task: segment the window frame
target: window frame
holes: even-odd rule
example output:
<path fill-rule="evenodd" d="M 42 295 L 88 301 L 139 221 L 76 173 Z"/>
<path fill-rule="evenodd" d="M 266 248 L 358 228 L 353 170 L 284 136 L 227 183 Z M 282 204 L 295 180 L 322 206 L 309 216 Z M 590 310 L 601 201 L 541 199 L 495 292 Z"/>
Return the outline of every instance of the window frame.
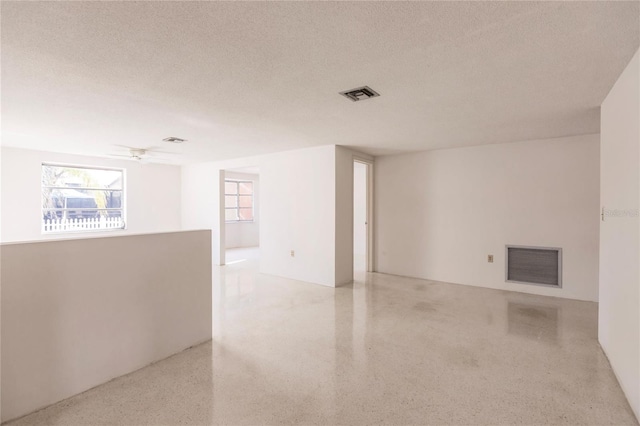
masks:
<path fill-rule="evenodd" d="M 43 167 L 48 166 L 79 169 L 98 170 L 120 172 L 122 179 L 122 188 L 116 190 L 121 192 L 121 207 L 119 208 L 76 208 L 67 208 L 45 209 L 41 202 L 40 210 L 41 230 L 42 235 L 91 233 L 108 232 L 114 232 L 127 230 L 127 212 L 126 191 L 127 177 L 125 168 L 87 165 L 42 161 L 40 169 L 40 194 L 42 198 L 44 188 L 51 189 L 68 189 L 69 187 L 58 186 L 54 185 L 46 187 L 43 183 Z M 62 230 L 45 230 L 44 215 L 46 211 L 53 211 L 78 210 L 89 211 L 121 211 L 122 226 L 111 228 L 93 228 Z M 86 190 L 102 191 L 109 190 L 108 188 L 81 187 L 81 189 Z"/>
<path fill-rule="evenodd" d="M 246 179 L 237 179 L 225 178 L 224 183 L 225 183 L 224 200 L 225 223 L 255 223 L 255 181 Z M 240 219 L 240 196 L 247 196 L 250 195 L 251 197 L 251 204 L 252 220 L 244 220 Z M 241 194 L 239 188 L 241 183 L 251 183 L 251 194 Z M 236 196 L 236 207 L 226 207 L 226 196 Z M 226 220 L 226 210 L 237 210 L 237 220 Z M 226 189 L 226 183 L 236 183 L 236 194 L 227 194 Z M 242 207 L 243 209 L 247 209 L 247 207 Z"/>

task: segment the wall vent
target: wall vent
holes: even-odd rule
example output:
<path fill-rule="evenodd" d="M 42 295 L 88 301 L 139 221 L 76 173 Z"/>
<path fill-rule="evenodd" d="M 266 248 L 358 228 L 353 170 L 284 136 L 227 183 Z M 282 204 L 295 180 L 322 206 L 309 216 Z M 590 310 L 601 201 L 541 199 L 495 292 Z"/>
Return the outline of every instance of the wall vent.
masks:
<path fill-rule="evenodd" d="M 562 288 L 562 248 L 537 247 L 506 245 L 506 281 L 509 282 L 542 285 Z"/>
<path fill-rule="evenodd" d="M 365 86 L 345 91 L 339 93 L 354 102 L 380 96 L 380 95 L 368 86 Z"/>

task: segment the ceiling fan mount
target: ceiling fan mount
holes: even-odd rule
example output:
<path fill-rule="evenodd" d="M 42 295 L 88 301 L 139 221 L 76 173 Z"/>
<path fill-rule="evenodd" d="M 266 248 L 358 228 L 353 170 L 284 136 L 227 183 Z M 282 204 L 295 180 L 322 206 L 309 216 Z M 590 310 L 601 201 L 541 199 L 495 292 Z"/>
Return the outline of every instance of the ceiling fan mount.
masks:
<path fill-rule="evenodd" d="M 132 159 L 140 161 L 140 160 L 144 159 L 147 154 L 147 150 L 146 149 L 136 148 L 130 148 L 129 152 L 130 156 Z"/>
<path fill-rule="evenodd" d="M 133 147 L 121 145 L 113 145 L 115 146 L 126 149 L 127 154 L 109 154 L 110 157 L 119 158 L 123 158 L 134 161 L 143 162 L 166 162 L 170 160 L 158 156 L 155 154 L 176 154 L 178 153 L 159 150 L 158 148 L 153 146 L 145 148 Z"/>

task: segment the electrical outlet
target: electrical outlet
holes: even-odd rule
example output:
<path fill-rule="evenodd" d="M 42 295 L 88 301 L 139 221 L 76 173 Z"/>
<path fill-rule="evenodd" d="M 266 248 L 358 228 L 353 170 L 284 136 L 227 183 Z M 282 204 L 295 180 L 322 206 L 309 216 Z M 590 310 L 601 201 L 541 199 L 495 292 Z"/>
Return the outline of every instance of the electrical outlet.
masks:
<path fill-rule="evenodd" d="M 490 256 L 489 254 L 487 260 L 489 263 L 493 263 L 494 261 L 494 256 L 490 254 Z"/>
<path fill-rule="evenodd" d="M 295 257 L 295 251 L 293 250 L 290 251 L 290 256 L 293 257 Z"/>

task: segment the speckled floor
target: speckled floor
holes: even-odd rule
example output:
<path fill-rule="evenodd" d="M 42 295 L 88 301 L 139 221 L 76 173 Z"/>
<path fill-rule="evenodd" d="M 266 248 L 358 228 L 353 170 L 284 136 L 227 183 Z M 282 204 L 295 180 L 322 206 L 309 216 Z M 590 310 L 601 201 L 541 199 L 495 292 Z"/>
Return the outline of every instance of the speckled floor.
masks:
<path fill-rule="evenodd" d="M 352 286 L 333 289 L 255 273 L 258 260 L 248 251 L 236 251 L 232 260 L 248 259 L 217 270 L 214 289 L 214 340 L 11 423 L 11 425 L 133 425 L 224 424 L 229 425 L 292 424 L 354 425 L 361 424 L 456 424 L 533 424 L 618 425 L 637 424 L 630 409 L 597 342 L 597 304 L 535 296 L 376 274 L 361 274 Z"/>

